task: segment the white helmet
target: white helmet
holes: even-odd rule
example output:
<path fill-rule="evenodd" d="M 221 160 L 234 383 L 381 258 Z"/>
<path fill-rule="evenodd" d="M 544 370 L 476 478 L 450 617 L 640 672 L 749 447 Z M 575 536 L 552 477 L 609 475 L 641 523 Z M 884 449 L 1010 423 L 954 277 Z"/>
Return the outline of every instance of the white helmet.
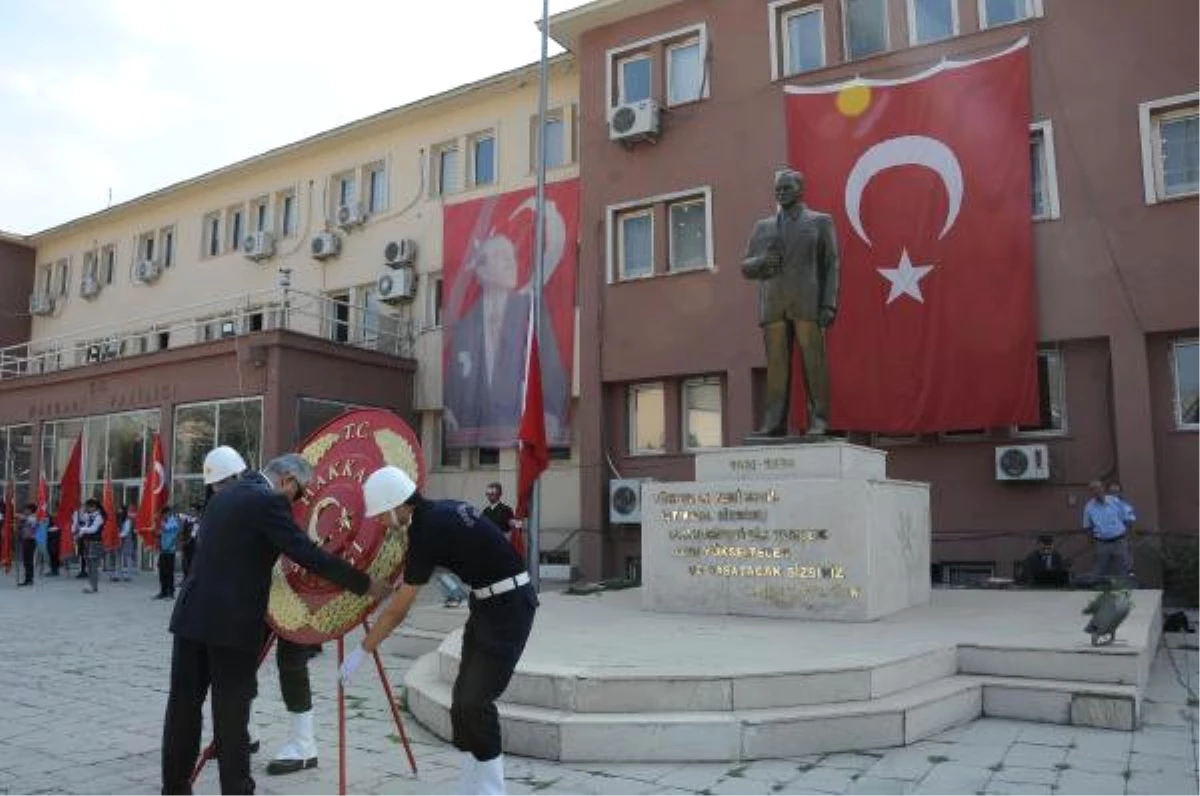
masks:
<path fill-rule="evenodd" d="M 208 453 L 205 458 L 203 466 L 203 476 L 205 485 L 215 484 L 237 475 L 247 469 L 246 463 L 240 454 L 230 446 L 219 446 Z"/>
<path fill-rule="evenodd" d="M 400 468 L 393 466 L 384 466 L 371 474 L 366 480 L 363 486 L 364 502 L 364 512 L 367 517 L 377 516 L 400 506 L 418 490 L 413 480 Z"/>

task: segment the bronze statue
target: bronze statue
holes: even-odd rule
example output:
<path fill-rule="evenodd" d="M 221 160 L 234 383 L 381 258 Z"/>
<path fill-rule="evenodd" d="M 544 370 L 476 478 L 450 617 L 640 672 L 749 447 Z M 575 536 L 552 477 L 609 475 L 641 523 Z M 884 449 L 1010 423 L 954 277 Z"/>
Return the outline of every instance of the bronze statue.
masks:
<path fill-rule="evenodd" d="M 818 436 L 827 432 L 829 412 L 829 383 L 825 351 L 825 332 L 836 316 L 839 268 L 835 228 L 830 215 L 809 209 L 802 203 L 804 184 L 802 173 L 785 169 L 775 179 L 775 195 L 779 208 L 778 214 L 759 220 L 753 228 L 742 265 L 743 276 L 760 281 L 759 323 L 762 328 L 767 360 L 766 412 L 758 436 L 782 436 L 787 434 L 792 336 L 800 347 L 807 397 L 808 423 L 807 435 Z"/>

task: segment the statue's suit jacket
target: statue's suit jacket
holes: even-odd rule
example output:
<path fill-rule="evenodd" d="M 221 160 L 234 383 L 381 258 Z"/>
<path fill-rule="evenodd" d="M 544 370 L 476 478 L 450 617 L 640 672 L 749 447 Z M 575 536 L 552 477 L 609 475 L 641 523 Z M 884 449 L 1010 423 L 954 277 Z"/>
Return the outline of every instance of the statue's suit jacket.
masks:
<path fill-rule="evenodd" d="M 789 221 L 782 213 L 759 220 L 752 231 L 743 262 L 743 271 L 747 277 L 760 280 L 759 324 L 764 325 L 782 320 L 817 321 L 819 309 L 824 308 L 836 311 L 839 282 L 839 262 L 832 216 L 802 207 L 799 218 Z M 765 267 L 765 258 L 772 247 L 778 247 L 782 255 L 782 268 L 771 276 Z"/>

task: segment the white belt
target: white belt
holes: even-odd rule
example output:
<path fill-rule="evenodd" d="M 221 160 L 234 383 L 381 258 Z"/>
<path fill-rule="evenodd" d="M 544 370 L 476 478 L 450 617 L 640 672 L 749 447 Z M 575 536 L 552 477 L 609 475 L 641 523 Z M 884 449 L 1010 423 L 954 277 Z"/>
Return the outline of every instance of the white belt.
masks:
<path fill-rule="evenodd" d="M 528 584 L 530 580 L 528 572 L 521 572 L 515 576 L 509 577 L 496 582 L 488 586 L 472 590 L 472 593 L 475 598 L 481 600 L 511 591 L 522 585 Z"/>

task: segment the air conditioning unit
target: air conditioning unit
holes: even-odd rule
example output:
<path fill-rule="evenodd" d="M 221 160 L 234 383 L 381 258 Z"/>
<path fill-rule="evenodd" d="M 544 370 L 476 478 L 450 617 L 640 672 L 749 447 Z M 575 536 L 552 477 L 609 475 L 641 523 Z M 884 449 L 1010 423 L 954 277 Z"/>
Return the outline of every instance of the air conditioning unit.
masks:
<path fill-rule="evenodd" d="M 91 299 L 97 296 L 101 289 L 101 285 L 97 277 L 93 274 L 88 274 L 84 275 L 81 281 L 80 294 L 84 299 Z"/>
<path fill-rule="evenodd" d="M 657 138 L 660 130 L 659 104 L 650 98 L 631 103 L 620 105 L 610 109 L 608 119 L 610 140 L 628 143 L 641 140 Z"/>
<path fill-rule="evenodd" d="M 266 231 L 258 231 L 249 234 L 243 239 L 242 248 L 243 253 L 249 260 L 258 261 L 274 256 L 275 244 L 272 234 Z"/>
<path fill-rule="evenodd" d="M 37 316 L 42 316 L 51 314 L 54 310 L 54 300 L 52 296 L 47 293 L 34 293 L 30 295 L 29 304 L 29 314 Z"/>
<path fill-rule="evenodd" d="M 365 216 L 361 202 L 353 201 L 340 206 L 337 211 L 337 222 L 338 226 L 344 229 L 362 224 L 365 220 Z"/>
<path fill-rule="evenodd" d="M 384 271 L 378 278 L 376 285 L 380 300 L 385 302 L 392 303 L 403 301 L 410 301 L 415 297 L 416 287 L 416 276 L 414 270 L 410 267 L 398 267 L 393 270 Z"/>
<path fill-rule="evenodd" d="M 157 280 L 162 274 L 162 268 L 160 264 L 153 260 L 148 259 L 139 261 L 136 266 L 135 273 L 135 279 L 140 282 L 145 283 L 151 283 Z"/>
<path fill-rule="evenodd" d="M 1030 445 L 1000 446 L 995 449 L 995 479 L 1003 481 L 1021 481 L 1044 480 L 1050 478 L 1048 450 L 1046 444 L 1032 444 Z"/>
<path fill-rule="evenodd" d="M 412 264 L 415 260 L 417 252 L 417 243 L 411 239 L 401 239 L 397 241 L 389 242 L 385 247 L 384 253 L 386 264 L 394 268 L 403 265 Z"/>
<path fill-rule="evenodd" d="M 341 238 L 334 233 L 330 232 L 322 232 L 313 236 L 310 242 L 310 253 L 313 258 L 321 260 L 337 256 L 340 252 L 341 248 Z"/>
<path fill-rule="evenodd" d="M 642 520 L 642 485 L 648 479 L 612 479 L 609 483 L 609 517 L 610 523 L 619 524 L 640 524 Z"/>

